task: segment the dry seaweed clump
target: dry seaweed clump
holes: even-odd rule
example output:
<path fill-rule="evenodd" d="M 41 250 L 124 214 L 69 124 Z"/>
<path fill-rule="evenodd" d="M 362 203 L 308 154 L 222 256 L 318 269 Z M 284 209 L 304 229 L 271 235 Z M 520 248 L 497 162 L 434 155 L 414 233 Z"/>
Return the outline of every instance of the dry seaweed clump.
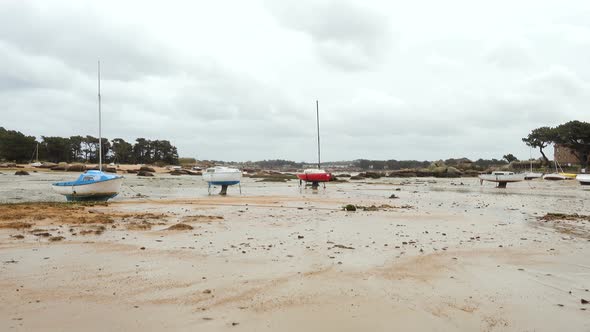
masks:
<path fill-rule="evenodd" d="M 149 230 L 152 228 L 153 224 L 145 221 L 140 221 L 142 222 L 132 222 L 128 224 L 127 224 L 126 228 L 129 230 Z"/>
<path fill-rule="evenodd" d="M 543 216 L 538 218 L 541 220 L 546 222 L 551 221 L 590 221 L 590 216 L 588 215 L 582 215 L 575 213 L 576 214 L 554 213 L 548 213 Z"/>
<path fill-rule="evenodd" d="M 61 236 L 53 236 L 48 239 L 51 242 L 56 242 L 61 241 L 65 239 L 65 237 Z"/>
<path fill-rule="evenodd" d="M 29 228 L 33 225 L 31 223 L 21 222 L 17 222 L 0 222 L 0 228 L 9 229 L 22 229 Z"/>
<path fill-rule="evenodd" d="M 342 208 L 344 209 L 342 210 L 348 211 L 352 211 L 352 212 L 357 210 L 356 206 L 352 204 L 348 204 Z"/>
<path fill-rule="evenodd" d="M 167 228 L 166 230 L 192 230 L 193 228 L 193 227 L 187 224 L 179 223 L 174 225 L 173 225 Z"/>
<path fill-rule="evenodd" d="M 193 215 L 189 216 L 186 216 L 182 218 L 182 222 L 187 223 L 193 222 L 194 223 L 207 223 L 213 221 L 220 221 L 224 219 L 224 217 L 223 216 L 205 215 Z"/>

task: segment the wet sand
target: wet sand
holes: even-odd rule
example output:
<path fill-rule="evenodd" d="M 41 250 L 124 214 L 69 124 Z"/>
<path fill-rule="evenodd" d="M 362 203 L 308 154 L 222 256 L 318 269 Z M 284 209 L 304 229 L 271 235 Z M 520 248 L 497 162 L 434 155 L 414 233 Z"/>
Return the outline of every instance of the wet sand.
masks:
<path fill-rule="evenodd" d="M 575 181 L 557 182 L 534 181 L 510 184 L 507 189 L 495 189 L 491 183 L 480 186 L 478 179 L 392 179 L 332 184 L 316 192 L 298 189 L 298 182 L 264 183 L 245 178 L 240 196 L 236 187 L 229 188 L 229 197 L 209 196 L 200 177 L 159 175 L 148 180 L 128 175 L 121 195 L 108 204 L 79 205 L 27 203 L 64 200 L 50 192 L 50 182 L 75 177 L 70 173 L 35 173 L 28 177 L 0 174 L 0 201 L 24 204 L 0 205 L 0 330 L 97 331 L 111 330 L 138 331 L 184 330 L 215 331 L 388 331 L 402 329 L 436 331 L 590 331 L 590 305 L 581 303 L 581 299 L 590 300 L 590 248 L 589 191 L 583 191 Z M 575 217 L 540 219 L 548 213 L 579 214 Z M 375 208 L 346 212 L 341 208 L 347 204 Z M 167 230 L 177 224 L 186 225 L 177 230 Z"/>

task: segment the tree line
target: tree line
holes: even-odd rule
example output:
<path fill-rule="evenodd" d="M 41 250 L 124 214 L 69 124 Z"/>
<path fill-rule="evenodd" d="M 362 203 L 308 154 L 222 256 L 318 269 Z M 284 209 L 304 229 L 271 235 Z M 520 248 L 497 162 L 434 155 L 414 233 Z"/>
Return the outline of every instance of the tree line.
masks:
<path fill-rule="evenodd" d="M 25 163 L 36 159 L 37 148 L 39 160 L 53 162 L 76 162 L 97 163 L 99 159 L 99 139 L 90 135 L 65 137 L 53 136 L 42 136 L 42 140 L 38 141 L 34 136 L 28 136 L 18 131 L 10 130 L 0 127 L 0 160 L 11 161 L 19 163 Z M 152 164 L 157 163 L 178 164 L 178 149 L 167 140 L 151 140 L 143 138 L 137 138 L 133 144 L 128 142 L 121 138 L 112 139 L 102 138 L 102 154 L 103 162 L 108 163 L 112 162 L 124 164 Z"/>
<path fill-rule="evenodd" d="M 578 121 L 570 121 L 555 127 L 544 126 L 532 130 L 527 137 L 521 138 L 529 147 L 538 148 L 546 164 L 549 164 L 549 161 L 543 150 L 551 144 L 558 144 L 569 149 L 575 157 L 579 160 L 582 167 L 587 167 L 590 154 L 590 123 Z"/>

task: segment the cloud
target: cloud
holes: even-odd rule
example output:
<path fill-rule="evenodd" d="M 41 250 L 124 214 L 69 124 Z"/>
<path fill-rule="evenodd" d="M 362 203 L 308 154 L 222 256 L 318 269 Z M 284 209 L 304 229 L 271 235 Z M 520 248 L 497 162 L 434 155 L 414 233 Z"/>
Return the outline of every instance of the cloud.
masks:
<path fill-rule="evenodd" d="M 282 2 L 267 1 L 268 6 L 279 22 L 286 27 L 306 34 L 311 38 L 317 53 L 323 61 L 338 68 L 346 70 L 358 70 L 369 69 L 384 61 L 395 40 L 387 17 L 379 12 L 350 1 L 337 1 L 333 0 L 319 1 L 300 1 L 291 0 Z"/>
<path fill-rule="evenodd" d="M 209 159 L 246 160 L 277 158 L 314 161 L 315 157 L 315 99 L 320 99 L 323 160 L 366 158 L 392 159 L 445 159 L 451 157 L 500 157 L 507 153 L 528 157 L 528 148 L 519 140 L 533 128 L 578 119 L 587 121 L 586 106 L 590 103 L 589 26 L 582 18 L 586 2 L 573 1 L 569 5 L 501 2 L 484 7 L 460 0 L 455 6 L 435 2 L 405 3 L 354 0 L 221 2 L 173 0 L 165 5 L 148 2 L 88 1 L 5 1 L 0 4 L 0 125 L 35 135 L 58 135 L 97 134 L 96 60 L 102 60 L 103 129 L 106 137 L 168 139 L 178 146 L 180 155 Z"/>

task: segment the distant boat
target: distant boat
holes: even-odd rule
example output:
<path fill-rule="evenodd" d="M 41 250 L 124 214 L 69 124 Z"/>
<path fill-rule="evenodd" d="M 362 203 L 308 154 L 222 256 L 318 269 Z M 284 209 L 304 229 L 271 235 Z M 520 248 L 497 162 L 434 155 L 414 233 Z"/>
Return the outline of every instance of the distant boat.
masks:
<path fill-rule="evenodd" d="M 536 178 L 541 178 L 543 175 L 543 173 L 535 172 L 533 172 L 532 161 L 532 156 L 529 158 L 530 162 L 530 171 L 524 173 L 525 177 L 525 180 L 532 180 Z M 531 152 L 531 149 L 530 150 Z"/>
<path fill-rule="evenodd" d="M 38 154 L 38 146 L 39 144 L 37 142 L 36 147 L 34 152 L 35 156 L 35 162 L 32 162 L 31 160 L 30 166 L 33 167 L 41 167 L 43 165 L 40 161 L 39 163 Z"/>
<path fill-rule="evenodd" d="M 507 183 L 514 182 L 519 182 L 525 180 L 525 174 L 517 174 L 513 172 L 503 171 L 495 171 L 489 174 L 481 174 L 478 176 L 482 185 L 484 181 L 495 182 L 499 188 L 506 188 Z"/>
<path fill-rule="evenodd" d="M 74 181 L 53 183 L 52 187 L 54 191 L 65 196 L 68 201 L 105 201 L 115 196 L 119 193 L 121 185 L 123 181 L 123 176 L 113 174 L 109 174 L 102 172 L 102 149 L 101 126 L 101 105 L 100 82 L 100 61 L 98 64 L 98 102 L 99 124 L 99 170 L 89 170 L 83 173 Z"/>
<path fill-rule="evenodd" d="M 209 192 L 212 186 L 222 186 L 221 195 L 226 195 L 227 187 L 233 185 L 239 185 L 241 181 L 242 173 L 239 169 L 220 166 L 216 166 L 214 167 L 208 168 L 203 172 L 202 176 L 203 180 L 207 182 L 209 186 Z"/>
<path fill-rule="evenodd" d="M 558 162 L 555 158 L 554 160 L 555 172 L 543 175 L 543 180 L 558 181 L 562 180 L 571 179 L 571 177 L 566 176 L 566 175 L 561 168 Z M 560 170 L 561 169 L 561 174 L 558 170 L 558 166 Z"/>
<path fill-rule="evenodd" d="M 329 182 L 332 178 L 331 174 L 322 169 L 321 170 L 320 151 L 320 141 L 319 118 L 319 103 L 316 99 L 316 114 L 317 132 L 318 154 L 318 169 L 306 169 L 301 172 L 296 174 L 300 181 L 300 183 L 303 181 L 312 183 L 312 188 L 317 188 L 320 182 Z"/>
<path fill-rule="evenodd" d="M 590 187 L 590 174 L 579 174 L 576 176 L 576 180 L 582 185 L 589 185 Z"/>

